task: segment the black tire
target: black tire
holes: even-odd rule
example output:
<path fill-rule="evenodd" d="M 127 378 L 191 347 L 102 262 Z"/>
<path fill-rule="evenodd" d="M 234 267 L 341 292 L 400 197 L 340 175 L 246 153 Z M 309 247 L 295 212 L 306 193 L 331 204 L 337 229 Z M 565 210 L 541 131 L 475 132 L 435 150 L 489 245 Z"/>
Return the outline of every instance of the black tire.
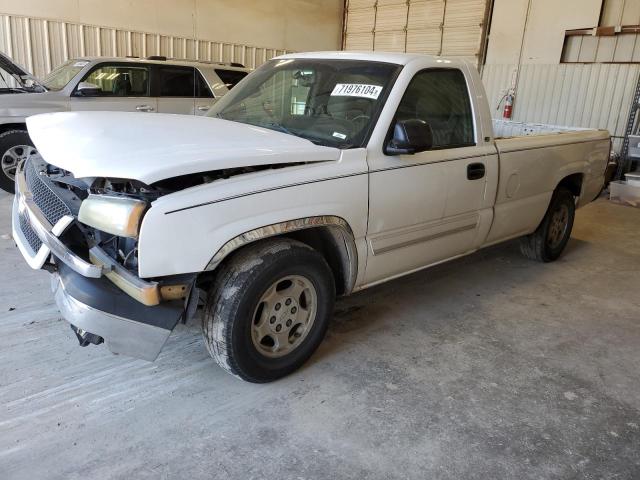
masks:
<path fill-rule="evenodd" d="M 575 199 L 572 193 L 567 188 L 559 187 L 553 194 L 549 207 L 541 223 L 535 232 L 522 238 L 520 243 L 521 251 L 525 256 L 533 260 L 544 262 L 550 262 L 556 260 L 562 253 L 570 237 L 573 225 L 575 214 Z M 557 229 L 559 224 L 562 224 L 562 232 L 554 228 L 554 222 Z M 555 222 L 555 218 L 559 219 L 558 223 Z"/>
<path fill-rule="evenodd" d="M 5 152 L 14 147 L 20 145 L 34 146 L 26 130 L 9 130 L 0 134 L 0 161 L 3 162 L 3 167 L 5 160 Z M 5 191 L 11 193 L 15 193 L 14 179 L 8 176 L 4 168 L 0 168 L 0 188 Z"/>
<path fill-rule="evenodd" d="M 244 380 L 255 383 L 269 382 L 285 376 L 299 368 L 315 352 L 325 335 L 335 301 L 335 287 L 332 273 L 324 258 L 316 251 L 301 242 L 288 239 L 270 239 L 242 249 L 228 262 L 222 265 L 215 281 L 207 296 L 203 321 L 203 334 L 205 343 L 210 354 L 223 369 Z M 315 318 L 295 349 L 283 356 L 273 358 L 261 353 L 252 336 L 257 309 L 265 305 L 261 300 L 272 285 L 279 285 L 279 280 L 288 276 L 302 277 L 313 286 L 316 300 Z"/>

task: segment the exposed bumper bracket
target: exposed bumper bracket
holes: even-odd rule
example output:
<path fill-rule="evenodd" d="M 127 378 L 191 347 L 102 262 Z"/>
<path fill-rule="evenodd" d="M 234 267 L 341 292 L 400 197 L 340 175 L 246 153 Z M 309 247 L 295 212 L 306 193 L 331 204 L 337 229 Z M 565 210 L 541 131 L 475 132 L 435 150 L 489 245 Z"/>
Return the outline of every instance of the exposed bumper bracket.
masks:
<path fill-rule="evenodd" d="M 85 347 L 91 344 L 98 345 L 103 343 L 104 339 L 101 337 L 92 333 L 88 332 L 76 327 L 75 325 L 70 324 L 71 329 L 75 334 L 78 340 L 81 347 Z"/>

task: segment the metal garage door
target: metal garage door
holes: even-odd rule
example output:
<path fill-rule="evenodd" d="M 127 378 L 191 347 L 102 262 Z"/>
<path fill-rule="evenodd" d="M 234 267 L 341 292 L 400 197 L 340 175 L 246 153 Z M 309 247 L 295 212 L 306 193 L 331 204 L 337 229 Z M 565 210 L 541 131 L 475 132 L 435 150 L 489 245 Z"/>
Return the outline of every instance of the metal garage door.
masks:
<path fill-rule="evenodd" d="M 467 57 L 477 63 L 482 47 L 488 12 L 488 0 L 348 0 L 343 46 L 347 50 L 370 50 L 421 53 L 446 56 Z"/>

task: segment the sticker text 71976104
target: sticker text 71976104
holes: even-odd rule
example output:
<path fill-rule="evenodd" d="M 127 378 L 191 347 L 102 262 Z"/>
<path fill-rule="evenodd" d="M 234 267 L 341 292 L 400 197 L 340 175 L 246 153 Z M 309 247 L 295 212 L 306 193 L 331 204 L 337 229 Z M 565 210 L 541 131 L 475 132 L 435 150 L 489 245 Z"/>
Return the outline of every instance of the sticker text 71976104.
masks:
<path fill-rule="evenodd" d="M 377 85 L 357 84 L 345 84 L 338 83 L 335 86 L 330 96 L 346 96 L 361 97 L 373 99 L 377 99 L 382 91 L 382 87 Z"/>

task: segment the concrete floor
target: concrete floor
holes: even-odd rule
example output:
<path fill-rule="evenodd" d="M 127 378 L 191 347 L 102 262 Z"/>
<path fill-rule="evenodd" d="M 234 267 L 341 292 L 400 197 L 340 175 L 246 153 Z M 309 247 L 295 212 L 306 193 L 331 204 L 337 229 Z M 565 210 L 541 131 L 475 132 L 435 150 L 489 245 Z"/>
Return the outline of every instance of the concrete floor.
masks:
<path fill-rule="evenodd" d="M 557 263 L 542 265 L 521 258 L 516 243 L 509 243 L 341 300 L 325 343 L 305 368 L 282 381 L 265 385 L 246 384 L 222 372 L 207 355 L 196 324 L 178 328 L 155 364 L 112 355 L 103 347 L 79 348 L 68 325 L 59 318 L 49 290 L 47 273 L 29 270 L 9 237 L 9 196 L 0 193 L 0 292 L 0 479 L 150 478 L 299 479 L 507 479 L 640 478 L 640 209 L 613 205 L 602 199 L 580 211 L 567 252 Z"/>

